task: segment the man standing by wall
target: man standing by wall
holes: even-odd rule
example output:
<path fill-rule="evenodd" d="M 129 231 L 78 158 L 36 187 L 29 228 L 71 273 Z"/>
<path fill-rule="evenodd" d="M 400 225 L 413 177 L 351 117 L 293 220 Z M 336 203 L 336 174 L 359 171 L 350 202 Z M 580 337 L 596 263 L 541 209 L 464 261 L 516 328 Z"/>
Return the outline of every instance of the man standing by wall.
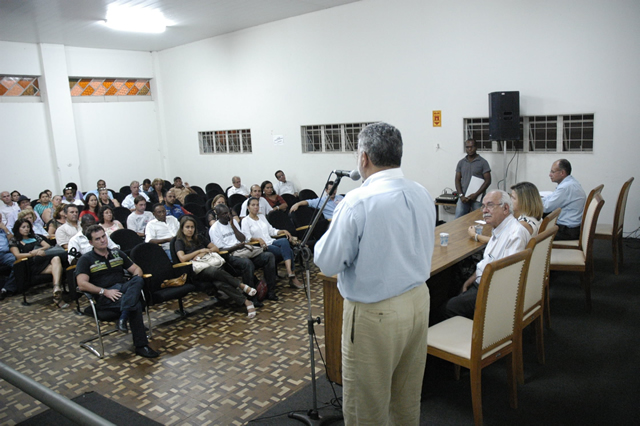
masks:
<path fill-rule="evenodd" d="M 376 123 L 363 128 L 358 139 L 358 169 L 364 181 L 361 187 L 348 193 L 336 209 L 331 226 L 315 247 L 315 262 L 326 275 L 338 274 L 338 288 L 344 299 L 342 339 L 343 411 L 346 424 L 386 424 L 419 425 L 420 399 L 426 357 L 430 296 L 425 281 L 429 278 L 434 244 L 435 216 L 434 201 L 425 188 L 415 182 L 405 179 L 401 169 L 402 141 L 400 131 L 387 123 Z"/>
<path fill-rule="evenodd" d="M 468 139 L 465 144 L 466 157 L 459 161 L 456 168 L 455 182 L 456 190 L 460 196 L 457 203 L 455 217 L 458 218 L 481 207 L 481 199 L 487 189 L 491 183 L 491 170 L 487 161 L 476 153 L 476 143 L 474 139 Z M 467 194 L 471 182 L 472 176 L 484 180 L 484 182 L 476 192 Z"/>

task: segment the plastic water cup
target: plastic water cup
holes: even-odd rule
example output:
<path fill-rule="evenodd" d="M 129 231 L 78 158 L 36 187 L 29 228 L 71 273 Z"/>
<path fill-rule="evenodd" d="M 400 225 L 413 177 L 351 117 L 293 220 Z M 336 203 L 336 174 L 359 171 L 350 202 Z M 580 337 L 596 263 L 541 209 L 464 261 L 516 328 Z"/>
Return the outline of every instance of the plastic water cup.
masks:
<path fill-rule="evenodd" d="M 448 246 L 449 238 L 449 234 L 447 233 L 440 233 L 440 245 L 444 247 Z"/>
<path fill-rule="evenodd" d="M 483 225 L 478 224 L 476 225 L 475 226 L 475 233 L 479 235 L 481 235 L 483 230 Z"/>

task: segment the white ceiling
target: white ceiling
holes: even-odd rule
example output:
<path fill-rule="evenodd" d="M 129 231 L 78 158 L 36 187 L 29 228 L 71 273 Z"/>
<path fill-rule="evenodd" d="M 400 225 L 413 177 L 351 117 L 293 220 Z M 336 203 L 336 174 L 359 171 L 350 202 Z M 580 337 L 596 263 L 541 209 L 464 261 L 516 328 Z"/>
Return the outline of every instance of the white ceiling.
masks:
<path fill-rule="evenodd" d="M 267 23 L 354 2 L 359 0 L 114 0 L 0 0 L 0 41 L 61 44 L 69 46 L 147 51 L 157 51 Z M 105 19 L 107 6 L 112 3 L 149 7 L 160 10 L 174 24 L 161 34 L 128 33 L 109 29 L 100 22 Z"/>

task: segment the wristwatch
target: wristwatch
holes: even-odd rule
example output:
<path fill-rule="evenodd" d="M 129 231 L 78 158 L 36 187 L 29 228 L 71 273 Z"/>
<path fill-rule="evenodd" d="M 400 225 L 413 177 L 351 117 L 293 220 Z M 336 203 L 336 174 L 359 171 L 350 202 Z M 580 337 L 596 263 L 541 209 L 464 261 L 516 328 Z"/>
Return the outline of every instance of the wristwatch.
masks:
<path fill-rule="evenodd" d="M 101 296 L 104 294 L 105 290 L 104 288 L 101 288 L 100 292 L 98 294 Z"/>

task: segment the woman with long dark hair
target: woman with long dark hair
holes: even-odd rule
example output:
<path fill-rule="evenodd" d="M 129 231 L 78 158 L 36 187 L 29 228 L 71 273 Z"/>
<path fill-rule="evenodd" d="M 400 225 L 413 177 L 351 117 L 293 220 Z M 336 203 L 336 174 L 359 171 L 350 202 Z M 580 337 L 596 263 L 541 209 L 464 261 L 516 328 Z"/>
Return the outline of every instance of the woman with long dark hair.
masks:
<path fill-rule="evenodd" d="M 28 258 L 29 267 L 32 274 L 50 274 L 53 278 L 53 291 L 54 303 L 60 308 L 65 308 L 69 305 L 62 300 L 62 292 L 61 279 L 63 271 L 61 261 L 59 257 L 48 257 L 46 251 L 51 246 L 44 239 L 34 233 L 31 222 L 26 219 L 18 219 L 13 226 L 13 237 L 9 243 L 10 250 L 17 260 Z"/>
<path fill-rule="evenodd" d="M 98 212 L 99 207 L 98 206 L 98 197 L 93 193 L 87 193 L 84 199 L 84 207 L 80 213 L 79 218 L 80 220 L 84 215 L 89 214 L 93 216 L 97 222 L 99 221 Z"/>
<path fill-rule="evenodd" d="M 274 210 L 278 210 L 287 211 L 288 205 L 286 201 L 279 195 L 275 191 L 271 182 L 267 180 L 261 184 L 262 196 L 266 199 L 269 204 Z"/>
<path fill-rule="evenodd" d="M 206 241 L 196 232 L 196 222 L 194 218 L 190 216 L 183 216 L 180 221 L 180 226 L 176 236 L 175 249 L 180 262 L 187 262 L 195 260 L 209 253 L 217 253 L 219 250 L 214 244 Z M 197 274 L 198 279 L 203 278 L 211 283 L 217 282 L 220 290 L 229 296 L 230 299 L 239 304 L 245 304 L 249 318 L 253 318 L 257 315 L 254 305 L 246 296 L 252 297 L 256 295 L 256 290 L 248 285 L 241 282 L 222 269 L 213 266 L 209 266 Z"/>

